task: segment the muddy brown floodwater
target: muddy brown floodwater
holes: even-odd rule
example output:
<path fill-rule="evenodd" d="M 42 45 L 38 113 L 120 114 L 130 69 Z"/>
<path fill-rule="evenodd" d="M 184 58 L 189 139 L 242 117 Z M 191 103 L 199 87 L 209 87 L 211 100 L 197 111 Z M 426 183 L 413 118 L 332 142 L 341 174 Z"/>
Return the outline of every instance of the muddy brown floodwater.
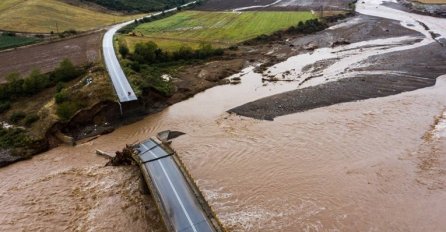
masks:
<path fill-rule="evenodd" d="M 262 121 L 226 113 L 230 109 L 252 101 L 299 88 L 299 81 L 262 84 L 262 75 L 254 73 L 252 67 L 241 72 L 241 84 L 215 87 L 135 123 L 118 129 L 112 133 L 76 147 L 60 147 L 25 161 L 0 169 L 0 231 L 164 231 L 152 200 L 139 192 L 139 175 L 136 167 L 104 167 L 106 161 L 94 154 L 95 148 L 112 152 L 127 144 L 142 140 L 166 129 L 182 131 L 187 134 L 174 140 L 173 145 L 222 222 L 231 231 L 443 231 L 446 226 L 446 190 L 446 74 L 438 78 L 434 86 L 391 96 L 333 105 L 278 117 L 271 121 Z M 351 59 L 346 58 L 340 63 L 348 67 L 364 61 L 368 57 L 353 54 Z M 381 1 L 374 0 L 362 8 L 363 13 L 374 8 Z M 334 68 L 327 68 L 327 73 L 335 79 L 343 78 Z M 430 44 L 426 36 L 420 43 Z M 385 43 L 393 43 L 395 39 L 388 39 Z M 431 21 L 435 30 L 437 21 Z"/>

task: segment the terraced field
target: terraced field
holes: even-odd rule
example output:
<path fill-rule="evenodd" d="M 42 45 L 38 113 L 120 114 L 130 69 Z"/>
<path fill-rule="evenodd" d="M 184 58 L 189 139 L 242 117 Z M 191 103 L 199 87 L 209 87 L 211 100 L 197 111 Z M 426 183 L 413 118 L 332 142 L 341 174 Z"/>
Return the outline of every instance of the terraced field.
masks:
<path fill-rule="evenodd" d="M 75 6 L 56 0 L 2 0 L 0 3 L 0 29 L 14 31 L 29 32 L 48 33 L 52 31 L 62 31 L 70 29 L 74 29 L 80 31 L 88 30 L 126 20 L 137 18 L 134 16 L 120 16 L 98 12 L 84 8 Z"/>
<path fill-rule="evenodd" d="M 250 39 L 262 34 L 270 34 L 278 30 L 284 29 L 297 24 L 300 22 L 317 17 L 310 12 L 224 12 L 190 11 L 186 11 L 158 21 L 142 24 L 135 28 L 135 32 L 136 36 L 128 36 L 125 38 L 130 47 L 137 41 L 151 40 L 157 43 L 163 48 L 172 49 L 176 48 L 184 44 L 194 47 L 203 42 L 207 42 L 212 44 L 216 47 L 224 47 Z"/>

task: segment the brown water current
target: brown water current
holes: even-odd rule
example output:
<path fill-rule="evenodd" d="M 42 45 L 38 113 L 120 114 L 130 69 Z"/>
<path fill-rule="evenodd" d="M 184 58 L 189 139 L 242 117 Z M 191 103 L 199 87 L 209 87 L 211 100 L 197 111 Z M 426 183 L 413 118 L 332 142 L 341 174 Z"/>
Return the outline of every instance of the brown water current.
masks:
<path fill-rule="evenodd" d="M 241 73 L 242 84 L 215 87 L 135 123 L 118 129 L 113 133 L 74 147 L 60 147 L 25 161 L 0 169 L 0 231 L 164 231 L 155 206 L 150 196 L 142 195 L 139 189 L 139 173 L 137 167 L 104 167 L 106 160 L 93 154 L 96 149 L 112 152 L 120 149 L 126 144 L 135 143 L 166 129 L 182 131 L 187 134 L 174 140 L 173 144 L 210 204 L 229 231 L 444 231 L 446 210 L 446 76 L 438 78 L 436 86 L 387 97 L 334 105 L 276 118 L 272 121 L 263 121 L 227 114 L 229 109 L 260 98 L 298 88 L 299 82 L 262 83 L 260 74 L 253 73 L 250 67 Z"/>
<path fill-rule="evenodd" d="M 180 130 L 188 134 L 174 140 L 174 147 L 183 159 L 206 197 L 224 224 L 232 231 L 413 231 L 441 231 L 446 225 L 442 215 L 446 215 L 445 167 L 446 138 L 442 137 L 442 115 L 446 106 L 446 79 L 439 80 L 437 86 L 389 97 L 336 105 L 278 118 L 274 121 L 260 121 L 222 113 L 240 102 L 271 93 L 288 85 L 287 83 L 264 86 L 259 82 L 244 80 L 258 79 L 253 73 L 242 78 L 244 84 L 235 87 L 227 86 L 216 87 L 134 124 L 125 127 L 91 142 L 73 147 L 60 147 L 32 159 L 0 169 L 1 186 L 0 191 L 0 231 L 107 231 L 113 228 L 117 231 L 162 231 L 155 207 L 150 198 L 139 194 L 138 169 L 130 167 L 103 167 L 105 160 L 93 154 L 96 148 L 109 151 L 120 149 L 125 144 L 144 139 L 163 129 Z M 242 93 L 240 98 L 231 97 Z"/>

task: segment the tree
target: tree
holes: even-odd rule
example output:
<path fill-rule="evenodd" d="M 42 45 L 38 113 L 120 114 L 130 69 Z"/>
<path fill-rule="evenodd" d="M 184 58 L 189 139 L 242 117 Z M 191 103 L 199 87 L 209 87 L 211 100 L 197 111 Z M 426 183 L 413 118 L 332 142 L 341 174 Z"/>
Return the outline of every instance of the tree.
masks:
<path fill-rule="evenodd" d="M 22 92 L 23 79 L 21 79 L 19 74 L 17 73 L 12 73 L 6 77 L 7 81 L 7 93 L 10 95 L 17 96 L 15 95 L 20 95 Z"/>
<path fill-rule="evenodd" d="M 74 102 L 68 101 L 67 101 L 58 105 L 57 110 L 57 114 L 61 119 L 66 120 L 70 119 L 79 109 L 79 105 Z"/>
<path fill-rule="evenodd" d="M 133 59 L 139 63 L 145 63 L 149 64 L 155 62 L 157 57 L 156 56 L 156 52 L 158 48 L 157 44 L 151 41 L 150 41 L 146 43 L 139 43 L 135 45 L 135 50 L 133 55 Z"/>
<path fill-rule="evenodd" d="M 53 76 L 55 81 L 59 81 L 66 82 L 71 80 L 77 77 L 81 74 L 79 70 L 76 69 L 76 68 L 69 59 L 64 59 L 54 71 Z"/>
<path fill-rule="evenodd" d="M 175 51 L 173 55 L 175 60 L 185 59 L 189 59 L 193 58 L 193 50 L 190 46 L 184 45 L 183 45 L 176 51 Z"/>
<path fill-rule="evenodd" d="M 119 45 L 119 52 L 123 58 L 127 58 L 125 57 L 129 54 L 129 50 L 127 46 L 124 42 L 120 42 Z"/>
<path fill-rule="evenodd" d="M 34 94 L 38 92 L 47 87 L 50 83 L 49 84 L 49 79 L 47 75 L 41 74 L 40 70 L 36 69 L 34 69 L 29 76 L 25 79 L 24 80 L 22 87 L 24 93 L 27 94 Z"/>

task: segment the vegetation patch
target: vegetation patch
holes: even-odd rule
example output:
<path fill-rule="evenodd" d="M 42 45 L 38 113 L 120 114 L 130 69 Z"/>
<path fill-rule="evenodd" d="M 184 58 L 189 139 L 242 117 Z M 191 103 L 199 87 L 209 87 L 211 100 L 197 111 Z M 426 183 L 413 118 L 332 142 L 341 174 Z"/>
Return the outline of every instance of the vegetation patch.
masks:
<path fill-rule="evenodd" d="M 191 47 L 195 47 L 201 43 L 208 43 L 215 47 L 228 47 L 234 44 L 257 37 L 262 34 L 271 34 L 275 31 L 285 29 L 291 26 L 296 25 L 301 21 L 312 19 L 318 17 L 310 12 L 215 12 L 193 11 L 184 11 L 169 17 L 153 22 L 140 24 L 135 28 L 130 36 L 136 37 L 142 40 L 153 41 L 158 44 L 167 49 L 176 49 L 185 44 Z M 133 39 L 129 39 L 131 45 Z"/>
<path fill-rule="evenodd" d="M 161 49 L 156 43 L 150 41 L 145 43 L 136 43 L 133 53 L 130 53 L 125 41 L 118 41 L 118 50 L 120 53 L 124 70 L 129 78 L 136 94 L 140 96 L 144 89 L 152 88 L 156 90 L 164 96 L 171 96 L 174 92 L 172 81 L 169 76 L 178 67 L 187 64 L 198 62 L 216 56 L 220 56 L 224 53 L 223 49 L 217 48 L 213 48 L 211 44 L 204 43 L 200 44 L 198 48 L 194 49 L 186 45 L 182 45 L 179 49 L 173 51 Z"/>
<path fill-rule="evenodd" d="M 26 131 L 20 128 L 6 128 L 0 127 L 0 149 L 23 148 L 26 147 L 31 143 L 29 136 L 26 133 Z"/>
<path fill-rule="evenodd" d="M 41 41 L 41 39 L 34 37 L 28 37 L 18 36 L 13 33 L 10 33 L 8 34 L 5 33 L 0 35 L 0 50 L 2 50 L 17 47 L 31 44 L 36 43 Z"/>
<path fill-rule="evenodd" d="M 100 66 L 91 66 L 76 67 L 68 60 L 63 60 L 56 69 L 49 73 L 43 74 L 36 70 L 25 78 L 13 73 L 9 75 L 8 82 L 0 85 L 0 166 L 25 158 L 49 148 L 48 136 L 52 134 L 53 129 L 58 129 L 58 125 L 64 125 L 80 110 L 89 108 L 103 101 L 115 101 L 115 95 L 104 68 Z"/>

